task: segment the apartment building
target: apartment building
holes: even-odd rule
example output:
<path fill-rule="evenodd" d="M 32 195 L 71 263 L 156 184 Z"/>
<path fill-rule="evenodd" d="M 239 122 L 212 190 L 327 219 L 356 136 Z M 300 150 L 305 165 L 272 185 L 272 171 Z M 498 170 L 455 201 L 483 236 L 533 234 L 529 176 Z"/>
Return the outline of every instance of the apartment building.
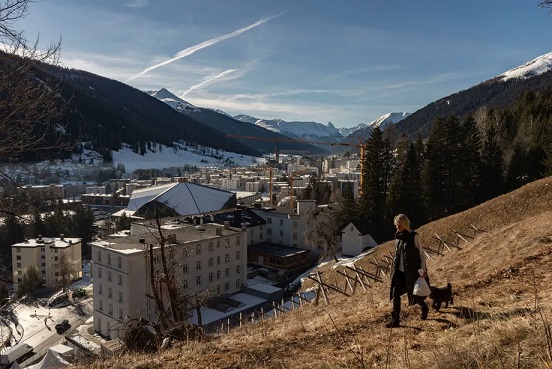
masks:
<path fill-rule="evenodd" d="M 305 235 L 306 226 L 302 220 L 302 215 L 307 211 L 315 207 L 317 203 L 313 200 L 298 200 L 296 209 L 288 206 L 274 207 L 262 207 L 260 204 L 250 210 L 260 217 L 265 220 L 266 224 L 264 228 L 263 237 L 254 243 L 261 242 L 267 242 L 292 247 L 306 248 L 305 241 Z"/>
<path fill-rule="evenodd" d="M 146 296 L 153 296 L 153 290 L 150 281 L 151 261 L 153 262 L 156 289 L 163 290 L 162 284 L 158 283 L 161 276 L 161 261 L 159 244 L 155 235 L 159 233 L 152 222 L 132 223 L 130 237 L 116 238 L 91 243 L 92 257 L 94 316 L 94 329 L 105 337 L 117 338 L 125 321 L 130 318 L 144 318 L 156 322 L 158 315 L 154 300 Z M 172 220 L 163 224 L 162 229 L 167 238 L 167 243 L 165 247 L 168 263 L 174 274 L 179 293 L 189 296 L 204 292 L 223 295 L 238 292 L 247 280 L 247 232 L 240 227 L 231 227 L 229 221 L 222 225 L 212 223 L 206 224 L 202 222 L 192 223 L 176 220 Z M 149 251 L 151 245 L 153 252 L 153 260 L 151 260 Z"/>
<path fill-rule="evenodd" d="M 68 277 L 72 280 L 82 278 L 82 265 L 81 242 L 81 238 L 66 238 L 62 235 L 58 238 L 47 238 L 40 235 L 35 239 L 30 239 L 12 245 L 12 263 L 14 287 L 17 290 L 17 285 L 21 282 L 27 268 L 34 265 L 40 273 L 44 287 L 60 287 L 62 278 L 62 269 L 60 263 L 64 257 L 68 262 Z"/>

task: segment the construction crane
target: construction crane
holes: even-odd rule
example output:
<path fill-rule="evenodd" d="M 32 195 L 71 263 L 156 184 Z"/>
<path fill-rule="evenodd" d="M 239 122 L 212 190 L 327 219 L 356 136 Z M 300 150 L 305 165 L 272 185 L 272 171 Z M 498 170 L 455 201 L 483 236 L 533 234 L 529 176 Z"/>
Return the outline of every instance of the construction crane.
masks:
<path fill-rule="evenodd" d="M 342 142 L 311 141 L 294 139 L 290 138 L 271 138 L 255 136 L 249 136 L 233 134 L 229 134 L 225 136 L 229 138 L 260 140 L 278 142 L 303 143 L 308 144 L 322 145 L 337 146 L 341 146 L 358 147 L 360 150 L 360 172 L 361 172 L 359 180 L 359 195 L 363 196 L 362 195 L 363 189 L 363 179 L 366 144 L 361 142 L 361 138 L 359 136 L 359 143 L 357 144 Z"/>

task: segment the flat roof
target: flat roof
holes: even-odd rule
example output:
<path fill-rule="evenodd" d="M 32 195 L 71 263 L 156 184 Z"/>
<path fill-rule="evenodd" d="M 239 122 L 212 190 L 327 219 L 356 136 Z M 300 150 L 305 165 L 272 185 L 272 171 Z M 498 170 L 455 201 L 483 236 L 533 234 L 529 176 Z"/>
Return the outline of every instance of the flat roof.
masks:
<path fill-rule="evenodd" d="M 51 248 L 65 248 L 77 244 L 81 244 L 81 238 L 54 238 L 42 237 L 42 239 L 28 239 L 22 242 L 18 243 L 12 245 L 12 247 L 19 247 L 28 248 L 43 247 L 47 246 Z"/>
<path fill-rule="evenodd" d="M 263 242 L 265 243 L 261 243 L 248 246 L 248 252 L 252 251 L 265 254 L 272 256 L 281 257 L 285 258 L 311 252 L 309 250 L 270 243 Z"/>

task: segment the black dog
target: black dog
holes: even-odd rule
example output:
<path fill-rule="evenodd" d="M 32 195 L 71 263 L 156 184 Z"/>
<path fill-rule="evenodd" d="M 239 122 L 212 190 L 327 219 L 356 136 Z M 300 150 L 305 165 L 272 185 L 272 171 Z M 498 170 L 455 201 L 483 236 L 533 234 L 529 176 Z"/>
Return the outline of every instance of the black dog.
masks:
<path fill-rule="evenodd" d="M 451 283 L 449 282 L 446 287 L 442 287 L 440 288 L 431 286 L 430 288 L 431 292 L 429 296 L 433 301 L 432 306 L 436 311 L 439 311 L 443 303 L 445 304 L 445 308 L 447 308 L 449 304 L 453 304 L 453 296 Z"/>

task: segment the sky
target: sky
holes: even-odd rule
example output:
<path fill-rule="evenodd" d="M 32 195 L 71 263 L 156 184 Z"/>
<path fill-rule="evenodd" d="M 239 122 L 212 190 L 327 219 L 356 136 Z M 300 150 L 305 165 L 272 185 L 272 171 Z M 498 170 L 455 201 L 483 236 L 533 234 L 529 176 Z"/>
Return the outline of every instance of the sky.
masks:
<path fill-rule="evenodd" d="M 413 112 L 438 99 L 468 88 L 531 60 L 552 50 L 552 15 L 538 5 L 539 0 L 471 0 L 453 1 L 431 0 L 340 0 L 39 0 L 29 6 L 29 14 L 14 25 L 25 31 L 29 40 L 39 36 L 41 47 L 62 38 L 62 64 L 67 67 L 84 70 L 123 82 L 143 91 L 165 88 L 193 105 L 222 110 L 232 115 L 245 114 L 264 119 L 280 118 L 289 121 L 331 122 L 339 128 L 370 122 L 389 112 Z"/>

